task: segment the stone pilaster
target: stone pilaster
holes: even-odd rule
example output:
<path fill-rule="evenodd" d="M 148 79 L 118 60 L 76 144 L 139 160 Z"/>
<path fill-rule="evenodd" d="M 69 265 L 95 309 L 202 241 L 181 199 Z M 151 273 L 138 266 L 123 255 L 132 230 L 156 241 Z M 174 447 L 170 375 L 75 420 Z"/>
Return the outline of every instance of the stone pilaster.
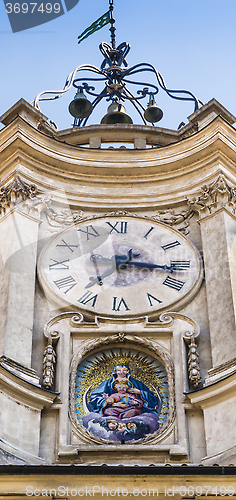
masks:
<path fill-rule="evenodd" d="M 210 332 L 213 368 L 232 359 L 235 355 L 236 349 L 236 271 L 235 267 L 236 261 L 236 218 L 235 214 L 236 190 L 227 183 L 223 175 L 220 175 L 216 182 L 210 186 L 204 186 L 200 195 L 197 199 L 189 201 L 191 208 L 199 213 L 199 221 L 201 229 L 205 270 L 207 300 L 209 316 Z"/>
<path fill-rule="evenodd" d="M 17 362 L 14 371 L 18 371 L 20 364 L 27 368 L 31 368 L 32 339 L 36 264 L 39 218 L 30 214 L 30 208 L 26 204 L 34 198 L 36 191 L 36 187 L 27 185 L 16 177 L 9 185 L 0 190 L 0 210 L 1 214 L 0 223 L 1 238 L 0 243 L 0 262 L 1 274 L 0 297 L 0 325 L 1 331 L 0 354 L 6 362 Z"/>

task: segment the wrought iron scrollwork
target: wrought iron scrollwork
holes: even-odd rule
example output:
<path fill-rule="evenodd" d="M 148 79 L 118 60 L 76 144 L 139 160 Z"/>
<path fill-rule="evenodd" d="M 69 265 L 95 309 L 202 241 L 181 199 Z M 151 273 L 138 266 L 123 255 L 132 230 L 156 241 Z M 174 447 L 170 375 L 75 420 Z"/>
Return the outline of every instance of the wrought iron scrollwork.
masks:
<path fill-rule="evenodd" d="M 99 48 L 104 58 L 100 68 L 92 65 L 83 65 L 79 66 L 68 75 L 63 89 L 58 91 L 45 91 L 40 93 L 32 103 L 39 110 L 39 101 L 57 99 L 63 95 L 73 86 L 77 88 L 80 87 L 88 94 L 95 97 L 92 103 L 92 111 L 104 98 L 108 101 L 119 102 L 130 101 L 133 105 L 141 117 L 146 126 L 147 122 L 144 116 L 145 108 L 140 101 L 148 95 L 153 99 L 161 88 L 168 96 L 174 99 L 194 102 L 194 112 L 203 104 L 192 92 L 184 90 L 175 90 L 167 88 L 166 84 L 162 75 L 158 72 L 154 66 L 148 63 L 139 63 L 129 68 L 126 57 L 130 50 L 130 46 L 126 41 L 116 47 L 115 42 L 115 31 L 113 13 L 113 0 L 109 0 L 110 10 L 110 19 L 111 45 L 106 42 L 100 44 Z M 156 80 L 156 84 L 138 81 L 133 80 L 131 77 L 140 73 L 152 73 Z M 85 126 L 89 117 L 79 119 L 75 117 L 74 126 Z M 95 87 L 90 85 L 90 82 L 96 83 L 100 82 L 104 82 L 104 86 L 100 93 L 95 91 Z M 91 77 L 82 77 L 76 78 L 77 74 L 83 72 L 95 74 Z M 136 92 L 127 87 L 127 84 L 141 87 Z"/>

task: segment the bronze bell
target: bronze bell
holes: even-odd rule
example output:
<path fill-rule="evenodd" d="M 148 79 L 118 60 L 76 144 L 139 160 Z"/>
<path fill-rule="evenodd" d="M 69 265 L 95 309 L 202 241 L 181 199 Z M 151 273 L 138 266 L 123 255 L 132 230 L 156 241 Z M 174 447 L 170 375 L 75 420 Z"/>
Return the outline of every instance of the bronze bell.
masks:
<path fill-rule="evenodd" d="M 91 102 L 87 99 L 86 95 L 83 92 L 82 88 L 78 88 L 76 95 L 74 96 L 74 100 L 70 103 L 69 107 L 69 111 L 72 116 L 79 119 L 87 118 L 91 113 L 93 109 Z"/>
<path fill-rule="evenodd" d="M 107 113 L 101 120 L 101 124 L 112 124 L 110 125 L 117 124 L 133 124 L 133 122 L 130 116 L 125 113 L 125 107 L 121 104 L 117 102 L 113 102 L 108 108 Z"/>
<path fill-rule="evenodd" d="M 161 120 L 163 116 L 163 111 L 159 108 L 158 107 L 154 99 L 153 100 L 152 98 L 148 104 L 146 111 L 145 109 L 144 117 L 146 120 L 147 121 L 153 123 L 157 122 Z"/>

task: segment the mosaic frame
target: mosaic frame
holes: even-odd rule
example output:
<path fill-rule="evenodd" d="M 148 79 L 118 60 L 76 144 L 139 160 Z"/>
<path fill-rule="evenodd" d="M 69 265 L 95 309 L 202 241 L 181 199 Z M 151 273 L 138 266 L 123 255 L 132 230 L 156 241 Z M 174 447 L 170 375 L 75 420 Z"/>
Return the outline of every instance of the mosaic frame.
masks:
<path fill-rule="evenodd" d="M 120 445 L 120 443 L 102 438 L 91 434 L 84 426 L 78 423 L 77 416 L 75 409 L 75 395 L 77 368 L 80 363 L 90 356 L 105 350 L 114 348 L 133 349 L 150 356 L 155 359 L 160 361 L 165 369 L 167 375 L 169 394 L 169 408 L 166 420 L 164 424 L 160 426 L 158 430 L 144 438 L 128 441 L 124 444 L 137 446 L 141 444 L 156 444 L 164 439 L 165 436 L 168 435 L 172 427 L 175 417 L 174 379 L 174 369 L 172 360 L 170 354 L 161 346 L 156 342 L 131 335 L 125 335 L 121 332 L 119 335 L 106 337 L 102 337 L 83 342 L 75 352 L 71 361 L 70 380 L 69 384 L 70 388 L 69 395 L 69 415 L 72 425 L 73 433 L 83 442 L 98 444 Z"/>

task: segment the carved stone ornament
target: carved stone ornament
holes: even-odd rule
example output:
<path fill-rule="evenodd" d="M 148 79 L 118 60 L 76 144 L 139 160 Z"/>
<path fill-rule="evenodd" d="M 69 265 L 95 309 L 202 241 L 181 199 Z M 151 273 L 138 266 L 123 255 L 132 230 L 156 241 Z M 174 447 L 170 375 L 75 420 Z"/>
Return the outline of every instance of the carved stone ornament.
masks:
<path fill-rule="evenodd" d="M 63 313 L 59 315 L 50 319 L 46 324 L 44 328 L 44 335 L 47 340 L 48 338 L 48 342 L 52 344 L 54 341 L 54 343 L 59 339 L 61 335 L 61 331 L 59 331 L 55 329 L 55 325 L 59 323 L 60 320 L 71 316 L 72 313 Z M 78 314 L 76 314 L 77 318 Z M 83 315 L 78 315 L 81 316 Z"/>
<path fill-rule="evenodd" d="M 143 353 L 144 358 L 143 365 L 145 371 L 145 359 L 148 359 L 150 364 L 150 358 L 159 359 L 165 369 L 167 375 L 168 385 L 168 413 L 165 417 L 164 423 L 154 432 L 145 437 L 141 438 L 136 441 L 133 439 L 126 444 L 155 444 L 161 438 L 168 434 L 173 423 L 175 414 L 174 393 L 174 373 L 173 364 L 170 355 L 156 342 L 120 332 L 108 337 L 102 337 L 83 342 L 79 348 L 74 354 L 71 365 L 70 384 L 70 418 L 72 422 L 74 434 L 87 443 L 96 444 L 112 443 L 108 439 L 100 437 L 91 433 L 78 423 L 76 408 L 78 404 L 75 397 L 77 389 L 77 379 L 78 367 L 84 360 L 89 359 L 91 355 L 96 361 L 91 364 L 99 363 L 99 357 L 106 356 L 108 351 L 114 355 L 116 342 L 121 344 L 117 352 L 125 354 L 127 350 L 126 356 L 132 356 L 132 350 Z M 135 357 L 137 360 L 137 353 Z M 167 412 L 165 409 L 162 411 Z"/>
<path fill-rule="evenodd" d="M 179 230 L 181 232 L 186 235 L 189 233 L 189 229 L 188 229 L 190 224 L 189 222 L 190 218 L 194 215 L 194 211 L 190 208 L 190 209 L 177 213 L 170 209 L 168 210 L 162 210 L 158 212 L 153 216 L 150 218 L 155 221 L 164 223 L 171 226 L 175 226 L 175 229 Z"/>
<path fill-rule="evenodd" d="M 44 211 L 49 225 L 56 228 L 66 228 L 74 223 L 94 219 L 92 220 L 107 217 L 116 217 L 129 216 L 152 220 L 156 222 L 161 222 L 170 226 L 175 226 L 176 229 L 186 235 L 189 233 L 189 219 L 193 216 L 194 212 L 192 208 L 176 213 L 172 209 L 158 211 L 152 216 L 144 216 L 126 211 L 122 211 L 122 210 L 105 213 L 90 215 L 85 215 L 82 210 L 72 211 L 69 209 L 65 209 L 58 212 L 49 206 L 53 198 L 50 198 L 50 201 L 43 200 L 45 203 Z M 35 201 L 35 207 L 36 205 L 36 199 Z"/>
<path fill-rule="evenodd" d="M 187 201 L 193 211 L 198 212 L 200 220 L 201 219 L 219 210 L 223 207 L 231 213 L 235 215 L 236 203 L 236 188 L 231 186 L 227 183 L 226 178 L 221 174 L 218 178 L 213 184 L 209 185 L 204 185 L 201 189 L 201 193 L 198 197 Z"/>
<path fill-rule="evenodd" d="M 66 209 L 62 210 L 59 212 L 57 212 L 53 209 L 49 207 L 46 207 L 45 212 L 46 217 L 49 225 L 57 228 L 66 227 L 72 225 L 72 224 L 77 222 L 83 220 L 84 215 L 82 210 L 72 212 L 70 209 Z"/>
<path fill-rule="evenodd" d="M 197 346 L 194 338 L 191 339 L 191 344 L 189 345 L 188 358 L 188 373 L 190 382 L 193 386 L 194 388 L 198 388 L 201 384 L 200 364 L 199 363 L 199 355 L 197 351 Z"/>
<path fill-rule="evenodd" d="M 142 216 L 142 215 L 126 211 L 122 211 L 122 210 L 90 216 L 90 217 L 85 216 L 80 220 L 93 219 L 97 219 L 105 217 L 113 217 L 117 216 L 118 217 L 127 216 L 136 217 L 141 219 L 145 219 L 152 220 L 156 222 L 160 222 L 168 225 L 172 227 L 173 226 L 185 235 L 189 233 L 189 219 L 194 215 L 194 211 L 190 208 L 181 212 L 175 213 L 173 209 L 162 210 L 158 211 L 153 215 Z"/>
<path fill-rule="evenodd" d="M 52 344 L 52 340 L 49 340 L 46 348 L 44 352 L 43 363 L 43 377 L 42 385 L 47 389 L 52 389 L 52 388 L 54 381 L 54 366 L 56 362 L 56 354 L 54 349 L 53 348 Z"/>
<path fill-rule="evenodd" d="M 157 211 L 154 215 L 143 216 L 139 214 L 121 210 L 104 213 L 89 215 L 85 215 L 82 210 L 73 211 L 68 208 L 58 211 L 51 207 L 53 197 L 53 193 L 39 194 L 36 186 L 27 184 L 17 175 L 14 180 L 9 184 L 0 188 L 0 215 L 4 215 L 9 210 L 13 208 L 17 205 L 20 210 L 28 214 L 39 218 L 42 213 L 45 214 L 48 224 L 52 227 L 60 229 L 65 228 L 75 223 L 92 219 L 97 219 L 106 217 L 125 216 L 129 216 L 151 220 L 173 226 L 185 235 L 189 234 L 189 221 L 195 212 L 192 207 L 181 212 L 176 212 L 171 209 Z"/>
<path fill-rule="evenodd" d="M 30 200 L 35 199 L 37 192 L 37 187 L 34 185 L 30 185 L 26 184 L 23 180 L 21 180 L 19 176 L 16 176 L 11 183 L 7 185 L 0 188 L 0 214 L 5 216 L 5 213 L 18 205 L 22 204 L 23 205 L 26 200 Z"/>
<path fill-rule="evenodd" d="M 197 347 L 196 340 L 199 336 L 199 331 L 195 332 L 184 332 L 183 337 L 188 347 L 187 346 L 188 352 L 187 351 L 188 365 L 188 375 L 190 386 L 193 386 L 194 389 L 197 389 L 201 384 L 201 379 L 200 366 L 199 355 L 197 351 Z"/>

